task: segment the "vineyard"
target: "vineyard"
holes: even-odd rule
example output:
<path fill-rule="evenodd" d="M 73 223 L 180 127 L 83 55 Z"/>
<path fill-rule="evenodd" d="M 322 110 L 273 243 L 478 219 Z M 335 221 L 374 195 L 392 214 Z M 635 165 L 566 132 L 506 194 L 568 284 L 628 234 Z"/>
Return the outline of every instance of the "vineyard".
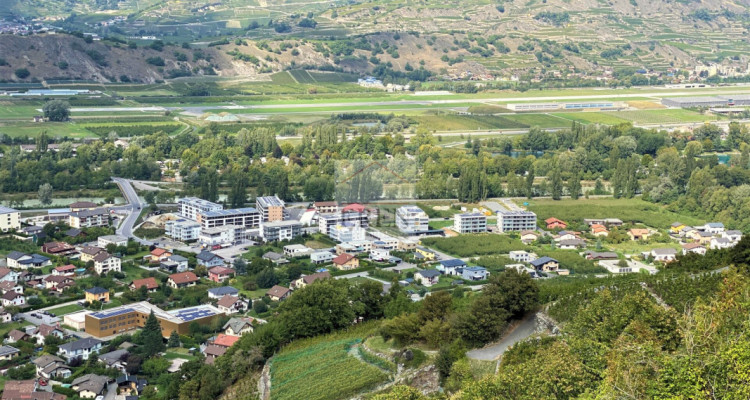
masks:
<path fill-rule="evenodd" d="M 108 125 L 89 125 L 85 126 L 86 130 L 103 137 L 114 131 L 121 137 L 150 135 L 159 132 L 164 132 L 170 135 L 176 133 L 184 127 L 182 124 L 168 124 L 120 125 Z"/>
<path fill-rule="evenodd" d="M 359 360 L 349 353 L 352 346 L 360 342 L 362 335 L 351 334 L 347 335 L 338 334 L 320 337 L 300 342 L 289 348 L 283 350 L 272 360 L 270 373 L 271 377 L 271 400 L 293 400 L 304 399 L 309 400 L 342 399 L 351 397 L 361 392 L 373 388 L 389 379 L 388 375 L 378 367 Z M 378 362 L 387 367 L 384 360 L 377 358 Z"/>
<path fill-rule="evenodd" d="M 716 273 L 704 273 L 704 274 L 693 276 L 684 276 L 677 278 L 667 278 L 649 283 L 649 287 L 668 304 L 680 312 L 683 312 L 694 304 L 698 298 L 706 299 L 715 294 L 718 290 L 723 278 L 722 274 Z"/>

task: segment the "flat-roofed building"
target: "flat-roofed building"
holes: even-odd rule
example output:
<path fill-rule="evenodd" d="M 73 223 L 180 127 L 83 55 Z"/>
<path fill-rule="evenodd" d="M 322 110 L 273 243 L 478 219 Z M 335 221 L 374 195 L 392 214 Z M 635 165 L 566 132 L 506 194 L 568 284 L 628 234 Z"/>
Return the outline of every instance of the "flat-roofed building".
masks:
<path fill-rule="evenodd" d="M 457 232 L 462 234 L 471 233 L 482 233 L 487 231 L 487 216 L 481 213 L 466 213 L 462 214 L 454 214 L 454 222 L 453 229 Z"/>
<path fill-rule="evenodd" d="M 202 229 L 199 236 L 199 240 L 202 245 L 206 247 L 210 247 L 218 245 L 237 243 L 247 239 L 247 228 L 237 225 L 226 225 L 203 229 Z"/>
<path fill-rule="evenodd" d="M 285 217 L 285 203 L 275 195 L 273 196 L 264 196 L 256 198 L 256 207 L 261 216 L 263 222 L 269 222 L 282 221 Z"/>
<path fill-rule="evenodd" d="M 145 326 L 146 321 L 152 310 L 160 324 L 163 337 L 168 338 L 174 330 L 179 334 L 188 334 L 190 324 L 195 322 L 201 325 L 208 325 L 216 318 L 223 314 L 220 310 L 212 305 L 207 304 L 169 311 L 165 311 L 156 306 L 144 301 L 133 303 L 103 311 L 86 314 L 85 319 L 85 332 L 90 335 L 101 338 L 125 333 Z"/>
<path fill-rule="evenodd" d="M 261 224 L 260 236 L 266 241 L 291 240 L 301 235 L 302 231 L 302 224 L 298 221 L 291 220 L 287 221 L 265 222 Z"/>
<path fill-rule="evenodd" d="M 204 229 L 228 225 L 234 225 L 246 227 L 259 227 L 261 220 L 261 214 L 254 208 L 248 207 L 246 208 L 231 209 L 207 212 L 199 215 L 197 220 L 201 225 L 202 229 Z"/>
<path fill-rule="evenodd" d="M 165 235 L 166 235 L 176 240 L 183 241 L 191 241 L 198 240 L 201 232 L 201 225 L 192 220 L 185 219 L 169 220 L 165 222 Z"/>
<path fill-rule="evenodd" d="M 99 227 L 104 227 L 109 226 L 109 214 L 107 210 L 103 208 L 97 208 L 95 209 L 88 209 L 70 213 L 68 223 L 72 228 Z"/>
<path fill-rule="evenodd" d="M 423 210 L 415 205 L 407 205 L 398 208 L 396 214 L 396 225 L 401 232 L 405 234 L 416 234 L 428 231 L 429 229 L 429 218 Z"/>
<path fill-rule="evenodd" d="M 5 232 L 12 230 L 16 230 L 20 229 L 20 212 L 17 210 L 11 208 L 0 206 L 0 231 Z"/>
<path fill-rule="evenodd" d="M 196 221 L 198 220 L 198 215 L 204 213 L 219 211 L 223 209 L 222 205 L 195 197 L 188 197 L 177 200 L 180 208 L 180 216 Z"/>
<path fill-rule="evenodd" d="M 726 106 L 730 103 L 727 99 L 716 97 L 676 97 L 672 98 L 663 98 L 661 101 L 662 104 L 669 107 L 691 108 L 694 107 L 713 107 Z"/>
<path fill-rule="evenodd" d="M 511 211 L 501 210 L 497 212 L 497 225 L 499 232 L 523 231 L 526 230 L 535 230 L 537 226 L 537 218 L 536 214 L 530 211 Z"/>

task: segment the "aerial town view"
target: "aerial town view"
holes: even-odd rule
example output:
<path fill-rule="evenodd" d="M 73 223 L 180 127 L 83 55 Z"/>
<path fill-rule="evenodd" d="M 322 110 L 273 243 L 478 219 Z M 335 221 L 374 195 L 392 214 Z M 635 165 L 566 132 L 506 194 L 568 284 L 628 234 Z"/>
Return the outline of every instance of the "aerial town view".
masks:
<path fill-rule="evenodd" d="M 0 0 L 0 400 L 237 400 L 750 399 L 750 0 L 329 0 Z"/>

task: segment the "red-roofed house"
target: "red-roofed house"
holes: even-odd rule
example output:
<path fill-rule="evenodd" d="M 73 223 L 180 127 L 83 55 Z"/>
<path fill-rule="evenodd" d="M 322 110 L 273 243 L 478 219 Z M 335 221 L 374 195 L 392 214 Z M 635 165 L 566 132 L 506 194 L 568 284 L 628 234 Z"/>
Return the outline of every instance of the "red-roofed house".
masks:
<path fill-rule="evenodd" d="M 158 289 L 159 285 L 154 277 L 147 277 L 149 278 L 138 279 L 134 280 L 129 286 L 131 290 L 138 290 L 140 287 L 145 286 L 148 292 L 154 292 Z"/>
<path fill-rule="evenodd" d="M 200 279 L 192 272 L 188 271 L 186 272 L 178 273 L 169 275 L 168 279 L 168 283 L 173 289 L 195 286 Z"/>
<path fill-rule="evenodd" d="M 156 248 L 150 252 L 150 262 L 154 263 L 162 261 L 172 256 L 173 253 L 165 249 L 160 248 Z"/>
<path fill-rule="evenodd" d="M 364 205 L 356 203 L 354 203 L 346 206 L 341 209 L 341 213 L 351 212 L 364 213 L 366 209 Z"/>
<path fill-rule="evenodd" d="M 77 268 L 73 265 L 68 265 L 60 266 L 53 269 L 52 274 L 52 275 L 61 276 L 71 276 L 75 274 L 75 269 Z"/>
<path fill-rule="evenodd" d="M 290 289 L 279 285 L 275 285 L 266 292 L 266 295 L 273 301 L 278 301 L 282 300 L 286 298 L 290 295 L 291 291 Z"/>
<path fill-rule="evenodd" d="M 234 314 L 238 312 L 245 312 L 248 308 L 248 302 L 245 301 L 236 296 L 224 295 L 217 303 L 217 308 L 226 314 Z"/>
<path fill-rule="evenodd" d="M 548 230 L 549 229 L 565 229 L 567 228 L 567 224 L 563 221 L 553 217 L 552 217 L 545 220 L 546 225 Z"/>
<path fill-rule="evenodd" d="M 223 347 L 228 348 L 230 347 L 240 339 L 240 337 L 236 336 L 232 336 L 221 333 L 217 335 L 212 344 Z"/>
<path fill-rule="evenodd" d="M 343 253 L 333 259 L 333 265 L 337 268 L 341 270 L 350 270 L 355 269 L 359 267 L 359 259 L 353 255 L 347 253 Z"/>
<path fill-rule="evenodd" d="M 221 283 L 229 279 L 235 275 L 235 270 L 231 268 L 220 266 L 216 266 L 208 270 L 208 279 L 217 283 Z"/>

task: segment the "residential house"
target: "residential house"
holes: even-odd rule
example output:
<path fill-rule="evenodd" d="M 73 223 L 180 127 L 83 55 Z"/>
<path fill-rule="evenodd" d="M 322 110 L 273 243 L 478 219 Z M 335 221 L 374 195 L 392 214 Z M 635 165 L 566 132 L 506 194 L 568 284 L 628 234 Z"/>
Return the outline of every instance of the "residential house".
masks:
<path fill-rule="evenodd" d="M 563 221 L 554 217 L 551 217 L 547 219 L 546 218 L 545 222 L 547 229 L 551 230 L 554 229 L 563 229 L 563 230 L 567 228 L 567 224 Z"/>
<path fill-rule="evenodd" d="M 162 248 L 156 248 L 151 251 L 149 256 L 151 264 L 152 263 L 157 263 L 167 259 L 173 255 L 174 254 L 170 251 Z"/>
<path fill-rule="evenodd" d="M 70 228 L 65 232 L 65 236 L 71 238 L 76 238 L 80 237 L 82 238 L 88 236 L 85 232 L 80 229 L 76 228 Z"/>
<path fill-rule="evenodd" d="M 12 314 L 6 310 L 4 308 L 0 307 L 0 323 L 10 323 L 12 320 Z"/>
<path fill-rule="evenodd" d="M 701 255 L 705 255 L 707 251 L 706 247 L 698 243 L 693 242 L 693 243 L 682 244 L 682 254 L 687 255 L 685 254 L 692 253 L 693 253 Z"/>
<path fill-rule="evenodd" d="M 385 262 L 389 260 L 391 258 L 389 250 L 380 248 L 375 248 L 370 251 L 369 256 L 371 260 Z"/>
<path fill-rule="evenodd" d="M 75 275 L 75 271 L 76 267 L 73 265 L 69 264 L 67 265 L 59 266 L 53 269 L 52 271 L 52 275 L 55 276 L 66 276 L 70 277 Z"/>
<path fill-rule="evenodd" d="M 341 270 L 351 270 L 355 269 L 359 267 L 359 260 L 356 256 L 347 253 L 343 253 L 332 260 L 333 265 L 337 268 Z"/>
<path fill-rule="evenodd" d="M 97 246 L 103 248 L 107 248 L 108 245 L 112 244 L 118 247 L 122 247 L 127 246 L 128 240 L 126 237 L 118 235 L 107 235 L 101 236 L 97 239 Z"/>
<path fill-rule="evenodd" d="M 14 271 L 9 268 L 4 267 L 0 267 L 0 282 L 14 282 L 12 283 L 18 282 L 18 273 Z"/>
<path fill-rule="evenodd" d="M 604 225 L 610 227 L 618 227 L 623 225 L 623 221 L 619 219 L 615 218 L 598 218 L 594 219 L 584 219 L 584 223 L 590 226 L 594 224 Z"/>
<path fill-rule="evenodd" d="M 98 357 L 99 361 L 104 363 L 108 368 L 114 368 L 123 372 L 125 372 L 125 368 L 127 364 L 124 360 L 130 353 L 127 349 L 118 349 L 107 353 L 101 354 Z"/>
<path fill-rule="evenodd" d="M 723 236 L 722 237 L 726 238 L 731 242 L 735 243 L 739 242 L 742 238 L 742 232 L 738 230 L 728 230 L 720 234 Z"/>
<path fill-rule="evenodd" d="M 731 242 L 730 240 L 724 237 L 715 237 L 711 239 L 710 244 L 710 248 L 713 249 L 725 249 L 733 247 L 736 243 Z"/>
<path fill-rule="evenodd" d="M 146 278 L 132 280 L 134 281 L 129 285 L 130 290 L 134 291 L 138 290 L 142 287 L 145 287 L 147 292 L 151 293 L 157 291 L 159 287 L 158 283 L 154 277 L 148 277 Z"/>
<path fill-rule="evenodd" d="M 647 229 L 638 228 L 635 228 L 628 230 L 627 233 L 630 238 L 630 240 L 634 241 L 643 240 L 648 240 L 651 235 L 651 232 Z"/>
<path fill-rule="evenodd" d="M 230 286 L 222 286 L 224 287 L 212 288 L 208 289 L 208 295 L 209 299 L 220 299 L 226 295 L 235 296 L 239 296 L 239 290 Z"/>
<path fill-rule="evenodd" d="M 212 366 L 217 358 L 222 356 L 227 352 L 227 348 L 220 346 L 212 344 L 208 344 L 203 351 L 205 358 L 205 363 Z"/>
<path fill-rule="evenodd" d="M 479 281 L 488 279 L 490 274 L 487 269 L 482 267 L 476 266 L 463 268 L 461 275 L 463 280 L 472 281 Z"/>
<path fill-rule="evenodd" d="M 611 260 L 618 259 L 618 255 L 614 252 L 603 252 L 589 251 L 585 251 L 584 255 L 586 259 L 595 261 L 602 260 Z"/>
<path fill-rule="evenodd" d="M 694 234 L 694 233 L 698 231 L 696 228 L 690 226 L 686 226 L 679 231 L 679 237 L 684 238 L 692 238 Z"/>
<path fill-rule="evenodd" d="M 510 251 L 509 254 L 509 258 L 514 261 L 519 262 L 528 262 L 532 260 L 532 259 L 537 257 L 526 251 L 520 250 L 516 250 L 514 251 Z"/>
<path fill-rule="evenodd" d="M 323 264 L 327 263 L 332 262 L 333 258 L 334 258 L 334 254 L 329 251 L 319 251 L 312 253 L 310 256 L 311 262 L 315 264 Z"/>
<path fill-rule="evenodd" d="M 656 261 L 666 262 L 670 262 L 676 260 L 677 251 L 673 248 L 659 248 L 649 251 L 648 255 Z"/>
<path fill-rule="evenodd" d="M 537 240 L 540 236 L 540 234 L 535 231 L 531 230 L 526 230 L 521 232 L 520 236 L 521 242 L 527 245 Z"/>
<path fill-rule="evenodd" d="M 183 272 L 188 270 L 189 266 L 189 261 L 187 258 L 177 254 L 172 254 L 174 255 L 169 256 L 166 261 L 170 262 L 176 265 L 175 272 Z"/>
<path fill-rule="evenodd" d="M 20 381 L 14 380 L 10 380 L 5 382 L 4 388 L 2 394 L 2 400 L 65 400 L 67 397 L 61 394 L 45 391 L 37 391 L 37 380 L 26 380 Z"/>
<path fill-rule="evenodd" d="M 70 377 L 72 373 L 70 367 L 66 365 L 63 359 L 53 355 L 45 354 L 31 361 L 36 366 L 36 373 L 37 377 L 47 379 L 54 379 L 52 378 L 64 379 Z"/>
<path fill-rule="evenodd" d="M 94 268 L 97 274 L 101 275 L 105 275 L 111 272 L 121 272 L 121 259 L 110 254 L 104 251 L 97 254 L 93 259 L 94 263 Z"/>
<path fill-rule="evenodd" d="M 702 230 L 703 230 L 712 234 L 720 234 L 724 232 L 725 230 L 724 224 L 720 222 L 711 222 L 704 225 Z"/>
<path fill-rule="evenodd" d="M 93 246 L 84 246 L 79 250 L 80 256 L 80 261 L 84 262 L 93 261 L 94 257 L 98 254 L 105 251 L 104 249 L 99 247 Z"/>
<path fill-rule="evenodd" d="M 42 245 L 41 249 L 43 253 L 59 256 L 65 256 L 69 257 L 77 255 L 78 253 L 74 246 L 64 242 L 49 242 Z"/>
<path fill-rule="evenodd" d="M 531 261 L 530 263 L 536 270 L 546 272 L 556 272 L 559 268 L 559 262 L 555 259 L 550 257 L 544 256 Z"/>
<path fill-rule="evenodd" d="M 270 261 L 277 265 L 285 264 L 289 262 L 283 255 L 275 252 L 270 251 L 263 254 L 262 258 Z"/>
<path fill-rule="evenodd" d="M 210 343 L 220 347 L 229 348 L 241 339 L 237 336 L 233 336 L 220 333 L 213 339 Z"/>
<path fill-rule="evenodd" d="M 289 257 L 301 257 L 310 255 L 313 251 L 312 249 L 306 246 L 299 244 L 290 244 L 292 245 L 287 245 L 283 247 L 284 254 Z"/>
<path fill-rule="evenodd" d="M 95 203 L 86 201 L 78 201 L 80 202 L 75 202 L 70 204 L 68 208 L 69 208 L 71 212 L 76 212 L 95 209 L 99 206 Z"/>
<path fill-rule="evenodd" d="M 436 258 L 436 253 L 429 249 L 425 247 L 419 246 L 417 246 L 415 250 L 415 259 L 417 255 L 418 256 L 421 256 L 419 260 L 428 261 L 434 261 Z"/>
<path fill-rule="evenodd" d="M 291 283 L 290 285 L 292 289 L 299 289 L 313 283 L 318 280 L 331 278 L 331 274 L 327 271 L 318 272 L 313 274 L 307 275 L 303 275 L 299 278 Z"/>
<path fill-rule="evenodd" d="M 593 236 L 602 237 L 606 236 L 610 233 L 609 232 L 606 226 L 599 224 L 592 224 L 590 227 L 590 231 Z"/>
<path fill-rule="evenodd" d="M 43 345 L 45 342 L 45 338 L 49 336 L 53 336 L 59 339 L 63 339 L 65 336 L 65 332 L 61 329 L 59 327 L 45 324 L 41 324 L 31 332 L 31 337 L 36 339 L 37 343 Z"/>
<path fill-rule="evenodd" d="M 224 331 L 226 335 L 235 336 L 242 336 L 247 333 L 253 333 L 255 321 L 262 321 L 251 317 L 241 318 L 235 317 L 229 320 L 223 327 Z"/>
<path fill-rule="evenodd" d="M 283 300 L 288 297 L 291 293 L 290 289 L 279 285 L 275 285 L 266 292 L 266 296 L 267 296 L 273 301 L 279 301 Z"/>
<path fill-rule="evenodd" d="M 168 285 L 174 289 L 189 287 L 195 286 L 200 279 L 192 272 L 188 271 L 186 272 L 178 273 L 170 275 L 169 276 L 167 281 Z"/>
<path fill-rule="evenodd" d="M 8 291 L 0 297 L 2 301 L 2 307 L 18 306 L 17 307 L 23 306 L 26 302 L 25 297 L 21 294 L 15 291 Z"/>
<path fill-rule="evenodd" d="M 579 239 L 579 236 L 577 232 L 564 231 L 560 231 L 554 238 L 554 242 L 559 242 L 567 240 L 572 240 Z"/>
<path fill-rule="evenodd" d="M 709 245 L 714 237 L 714 234 L 706 231 L 696 230 L 698 231 L 693 232 L 692 237 L 693 240 L 698 243 L 704 245 Z"/>
<path fill-rule="evenodd" d="M 58 354 L 69 362 L 75 358 L 80 358 L 83 360 L 87 360 L 91 354 L 98 353 L 101 349 L 103 345 L 103 342 L 94 338 L 86 338 L 63 344 L 59 346 Z"/>
<path fill-rule="evenodd" d="M 235 275 L 235 271 L 234 269 L 222 266 L 216 266 L 208 269 L 208 279 L 212 281 L 217 283 L 221 283 L 229 279 Z"/>
<path fill-rule="evenodd" d="M 73 380 L 71 384 L 71 388 L 78 393 L 78 396 L 84 399 L 93 399 L 100 395 L 102 396 L 105 394 L 110 378 L 106 376 L 91 374 L 86 374 Z"/>
<path fill-rule="evenodd" d="M 323 214 L 327 214 L 338 213 L 339 209 L 337 202 L 333 201 L 320 201 L 313 203 L 313 207 L 318 213 Z"/>
<path fill-rule="evenodd" d="M 247 311 L 249 306 L 248 302 L 236 296 L 226 295 L 217 302 L 218 309 L 228 315 Z"/>
<path fill-rule="evenodd" d="M 578 249 L 586 247 L 586 242 L 580 239 L 570 239 L 566 240 L 562 240 L 558 242 L 558 246 L 560 249 L 567 250 Z"/>
<path fill-rule="evenodd" d="M 19 283 L 11 281 L 0 281 L 0 294 L 4 294 L 10 291 L 13 291 L 19 293 L 19 294 L 23 294 L 23 288 Z"/>
<path fill-rule="evenodd" d="M 115 382 L 116 383 L 118 392 L 126 397 L 126 400 L 133 397 L 137 398 L 142 394 L 148 383 L 146 379 L 140 379 L 133 375 L 125 374 L 118 377 Z"/>
<path fill-rule="evenodd" d="M 3 345 L 1 346 L 0 347 L 0 361 L 7 361 L 11 360 L 16 357 L 20 354 L 20 350 L 8 345 Z"/>
<path fill-rule="evenodd" d="M 414 273 L 414 280 L 418 283 L 422 284 L 424 286 L 429 287 L 439 282 L 439 278 L 441 274 L 439 270 L 422 270 Z"/>
<path fill-rule="evenodd" d="M 686 225 L 680 222 L 675 222 L 671 224 L 670 229 L 670 233 L 675 234 L 679 234 L 680 231 L 686 227 Z"/>
<path fill-rule="evenodd" d="M 91 303 L 95 301 L 99 301 L 100 302 L 105 303 L 109 302 L 110 298 L 110 294 L 109 290 L 104 288 L 98 287 L 93 287 L 85 290 L 85 301 Z"/>
<path fill-rule="evenodd" d="M 456 276 L 461 275 L 462 269 L 466 267 L 467 263 L 462 260 L 458 259 L 449 259 L 447 260 L 443 260 L 437 265 L 436 269 L 443 274 L 446 275 Z"/>
<path fill-rule="evenodd" d="M 47 257 L 37 254 L 27 254 L 16 251 L 10 251 L 6 258 L 6 266 L 9 268 L 23 269 L 36 268 L 40 268 L 51 265 L 51 260 Z"/>
<path fill-rule="evenodd" d="M 206 267 L 207 268 L 224 265 L 224 259 L 221 257 L 211 252 L 203 250 L 199 253 L 196 258 L 198 264 Z"/>
<path fill-rule="evenodd" d="M 30 337 L 27 333 L 16 329 L 14 329 L 9 332 L 8 331 L 8 336 L 6 340 L 4 341 L 7 343 L 16 343 L 20 341 L 28 340 Z"/>

